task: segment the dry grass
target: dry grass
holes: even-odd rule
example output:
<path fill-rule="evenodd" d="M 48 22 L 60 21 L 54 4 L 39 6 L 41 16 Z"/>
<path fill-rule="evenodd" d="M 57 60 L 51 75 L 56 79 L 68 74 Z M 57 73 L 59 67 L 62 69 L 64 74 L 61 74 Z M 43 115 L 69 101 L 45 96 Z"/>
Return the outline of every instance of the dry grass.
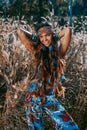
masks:
<path fill-rule="evenodd" d="M 26 130 L 27 128 L 27 124 L 25 114 L 24 99 L 24 95 L 28 85 L 30 79 L 33 75 L 33 60 L 34 58 L 32 54 L 26 50 L 24 46 L 19 41 L 15 31 L 18 27 L 23 27 L 29 30 L 33 29 L 31 26 L 27 25 L 25 21 L 19 24 L 18 21 L 14 21 L 13 23 L 9 22 L 4 22 L 4 20 L 1 20 L 0 31 L 0 117 L 0 130 Z M 71 44 L 68 51 L 66 56 L 67 66 L 65 73 L 67 80 L 65 84 L 66 88 L 65 98 L 61 98 L 59 99 L 61 103 L 62 103 L 72 116 L 79 125 L 80 129 L 83 130 L 87 127 L 87 76 L 87 58 L 86 54 L 87 50 L 87 37 L 85 34 L 81 33 L 77 33 L 74 35 L 73 33 Z M 45 129 L 53 130 L 52 126 L 50 125 L 45 125 Z M 44 120 L 45 118 L 50 124 L 49 118 L 46 119 L 46 116 L 45 114 L 44 116 Z"/>

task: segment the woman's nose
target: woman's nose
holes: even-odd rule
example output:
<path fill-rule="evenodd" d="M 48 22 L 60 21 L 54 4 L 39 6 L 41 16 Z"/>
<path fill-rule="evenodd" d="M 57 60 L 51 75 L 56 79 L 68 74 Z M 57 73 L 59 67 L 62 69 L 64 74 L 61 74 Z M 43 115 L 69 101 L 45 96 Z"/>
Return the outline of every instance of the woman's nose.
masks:
<path fill-rule="evenodd" d="M 47 39 L 47 37 L 45 35 L 43 39 L 45 42 Z"/>

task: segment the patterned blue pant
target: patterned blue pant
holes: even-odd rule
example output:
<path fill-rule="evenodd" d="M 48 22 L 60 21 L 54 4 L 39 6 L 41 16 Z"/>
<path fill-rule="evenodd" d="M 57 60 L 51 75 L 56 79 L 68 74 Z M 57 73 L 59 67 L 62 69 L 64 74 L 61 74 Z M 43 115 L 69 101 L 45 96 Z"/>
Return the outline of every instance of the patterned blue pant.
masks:
<path fill-rule="evenodd" d="M 29 102 L 29 106 L 26 109 L 26 116 L 28 123 L 28 130 L 35 130 L 36 127 L 39 130 L 44 130 L 43 122 L 42 117 L 43 112 L 44 112 L 51 118 L 53 125 L 54 123 L 55 130 L 79 130 L 78 126 L 73 120 L 69 114 L 68 114 L 64 108 L 55 97 L 54 95 L 49 95 L 51 96 L 46 96 L 46 101 L 44 105 L 40 106 L 41 100 L 43 100 L 39 97 L 32 96 L 32 100 Z"/>

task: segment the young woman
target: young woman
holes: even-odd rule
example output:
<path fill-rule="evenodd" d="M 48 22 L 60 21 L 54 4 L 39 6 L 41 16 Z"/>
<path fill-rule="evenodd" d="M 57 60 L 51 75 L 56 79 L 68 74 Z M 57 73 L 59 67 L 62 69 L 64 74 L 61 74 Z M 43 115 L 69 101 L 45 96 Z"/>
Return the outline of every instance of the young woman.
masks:
<path fill-rule="evenodd" d="M 63 59 L 66 53 L 70 43 L 71 37 L 71 30 L 68 28 L 63 29 L 59 34 L 54 34 L 51 27 L 48 23 L 41 23 L 37 30 L 37 40 L 35 44 L 35 41 L 34 43 L 32 38 L 27 38 L 26 34 L 23 31 L 19 30 L 17 32 L 19 37 L 21 41 L 29 51 L 31 51 L 35 56 L 35 63 L 34 61 L 35 69 L 35 74 L 30 83 L 29 82 L 28 90 L 26 93 L 26 117 L 28 122 L 28 126 L 29 130 L 35 130 L 36 127 L 39 130 L 44 130 L 43 119 L 42 120 L 43 110 L 51 118 L 52 122 L 53 123 L 56 130 L 78 130 L 78 126 L 77 125 L 59 102 L 57 98 L 57 96 L 61 96 L 63 94 L 64 88 L 62 85 L 62 83 L 65 79 L 63 70 L 64 66 L 64 64 Z M 62 37 L 63 39 L 60 45 L 58 45 L 58 40 L 61 39 Z"/>

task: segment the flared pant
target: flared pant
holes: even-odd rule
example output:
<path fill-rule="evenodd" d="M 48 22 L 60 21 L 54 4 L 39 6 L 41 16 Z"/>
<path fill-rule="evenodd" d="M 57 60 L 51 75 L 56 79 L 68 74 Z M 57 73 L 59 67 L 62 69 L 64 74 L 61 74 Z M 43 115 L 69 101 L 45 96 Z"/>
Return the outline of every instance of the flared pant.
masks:
<path fill-rule="evenodd" d="M 28 130 L 35 130 L 36 127 L 39 130 L 44 130 L 44 126 L 45 124 L 43 122 L 43 112 L 44 112 L 49 116 L 51 120 L 53 125 L 54 125 L 55 129 L 56 130 L 79 130 L 78 126 L 74 121 L 70 115 L 69 115 L 65 109 L 55 97 L 54 95 L 49 95 L 51 96 L 46 96 L 46 101 L 41 107 L 40 104 L 42 99 L 40 98 L 42 97 L 38 97 L 32 96 L 32 100 L 30 101 L 29 102 L 29 103 L 26 109 L 26 116 L 28 124 Z"/>

